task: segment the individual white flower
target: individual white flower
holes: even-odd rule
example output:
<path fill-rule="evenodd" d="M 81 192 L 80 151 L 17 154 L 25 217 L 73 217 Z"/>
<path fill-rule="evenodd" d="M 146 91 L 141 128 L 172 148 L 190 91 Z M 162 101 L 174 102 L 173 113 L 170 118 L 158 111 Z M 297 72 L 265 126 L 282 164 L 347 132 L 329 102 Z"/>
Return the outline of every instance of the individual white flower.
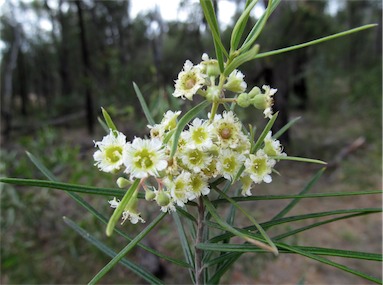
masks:
<path fill-rule="evenodd" d="M 206 167 L 202 169 L 202 173 L 208 178 L 214 178 L 218 176 L 219 174 L 219 172 L 217 168 L 217 162 L 218 164 L 217 158 L 213 156 L 211 161 Z"/>
<path fill-rule="evenodd" d="M 258 150 L 256 154 L 250 154 L 248 158 L 246 159 L 245 164 L 245 171 L 255 183 L 260 183 L 263 181 L 266 183 L 270 183 L 272 180 L 270 174 L 276 162 L 274 159 L 270 159 L 265 153 L 263 150 Z"/>
<path fill-rule="evenodd" d="M 274 103 L 273 99 L 273 95 L 277 92 L 277 89 L 269 88 L 271 87 L 267 85 L 263 85 L 262 88 L 264 91 L 264 93 L 260 93 L 254 96 L 251 100 L 251 102 L 254 106 L 256 108 L 264 111 L 265 118 L 271 118 L 273 113 L 272 108 L 272 107 Z M 259 93 L 259 88 L 255 90 Z"/>
<path fill-rule="evenodd" d="M 183 70 L 178 74 L 178 78 L 175 82 L 175 90 L 173 94 L 174 97 L 181 97 L 183 100 L 186 96 L 187 99 L 192 100 L 193 96 L 198 90 L 204 86 L 205 82 L 205 77 L 202 73 L 199 66 L 193 66 L 192 61 L 186 60 Z"/>
<path fill-rule="evenodd" d="M 222 176 L 228 180 L 233 181 L 233 180 L 237 174 L 240 168 L 243 164 L 245 160 L 245 156 L 230 149 L 223 149 L 220 153 L 218 157 L 218 161 L 217 166 L 218 170 Z"/>
<path fill-rule="evenodd" d="M 252 195 L 251 190 L 253 182 L 253 181 L 250 176 L 245 174 L 240 177 L 240 180 L 242 184 L 241 194 L 244 196 L 250 196 Z"/>
<path fill-rule="evenodd" d="M 165 131 L 169 131 L 175 128 L 177 124 L 177 119 L 181 113 L 181 111 L 178 111 L 174 112 L 170 110 L 168 110 L 164 115 L 164 116 L 160 124 L 162 125 Z"/>
<path fill-rule="evenodd" d="M 236 70 L 232 71 L 227 80 L 227 83 L 224 84 L 224 88 L 236 93 L 240 93 L 245 91 L 247 87 L 247 85 L 245 81 L 244 82 L 244 77 L 243 73 L 238 70 L 234 69 Z"/>
<path fill-rule="evenodd" d="M 114 197 L 114 199 L 107 202 L 109 203 L 111 208 L 117 208 L 120 202 L 121 201 L 115 198 L 117 197 Z"/>
<path fill-rule="evenodd" d="M 204 53 L 202 56 L 202 61 L 199 65 L 201 69 L 201 72 L 209 76 L 210 77 L 212 76 L 213 78 L 219 75 L 220 73 L 219 65 L 217 60 L 215 59 L 210 59 L 207 53 Z"/>
<path fill-rule="evenodd" d="M 193 149 L 208 149 L 212 147 L 213 143 L 212 139 L 213 133 L 213 125 L 211 124 L 207 121 L 202 120 L 198 118 L 195 118 L 190 126 L 188 131 L 184 132 L 185 134 L 185 139 L 187 143 L 187 147 Z"/>
<path fill-rule="evenodd" d="M 269 156 L 286 156 L 286 153 L 283 153 L 282 150 L 283 150 L 282 146 L 279 141 L 272 138 L 272 132 L 270 131 L 266 136 L 264 140 L 264 145 L 263 149 L 265 153 Z"/>
<path fill-rule="evenodd" d="M 202 195 L 208 195 L 210 192 L 210 190 L 207 179 L 205 176 L 198 174 L 192 174 L 190 178 L 190 183 L 191 191 L 187 194 L 189 194 L 187 199 L 192 200 L 201 196 Z"/>
<path fill-rule="evenodd" d="M 157 203 L 161 208 L 161 211 L 164 212 L 172 212 L 176 211 L 176 209 L 174 205 L 174 201 L 171 197 L 169 192 L 161 190 L 162 191 L 155 191 L 156 195 L 156 197 L 155 199 Z"/>
<path fill-rule="evenodd" d="M 137 213 L 133 211 L 129 210 L 124 210 L 122 214 L 122 220 L 123 220 L 121 224 L 122 224 L 127 220 L 131 220 L 129 221 L 133 224 L 137 224 L 140 220 L 141 223 L 146 223 L 144 222 L 146 221 L 141 218 L 140 213 Z"/>
<path fill-rule="evenodd" d="M 237 148 L 239 144 L 241 138 L 240 137 L 242 133 L 241 128 L 241 124 L 238 120 L 238 118 L 234 115 L 232 111 L 224 112 L 222 118 L 215 117 L 213 122 L 214 128 L 215 133 L 218 141 L 217 144 L 223 148 L 227 148 L 229 147 L 233 149 Z"/>
<path fill-rule="evenodd" d="M 168 189 L 170 189 L 170 192 L 171 196 L 178 206 L 179 206 L 183 207 L 186 202 L 187 204 L 188 198 L 188 194 L 191 190 L 190 183 L 190 178 L 191 174 L 189 172 L 183 171 L 181 174 L 176 177 L 173 181 L 168 184 Z"/>
<path fill-rule="evenodd" d="M 162 142 L 158 139 L 147 139 L 135 138 L 132 143 L 126 149 L 124 159 L 124 163 L 126 167 L 126 172 L 131 174 L 131 177 L 140 178 L 148 177 L 149 175 L 154 176 L 159 176 L 158 171 L 164 170 L 167 166 L 167 162 L 164 150 L 162 147 Z"/>
<path fill-rule="evenodd" d="M 207 167 L 213 158 L 205 151 L 198 149 L 185 148 L 182 152 L 181 155 L 182 162 L 185 166 L 191 170 L 196 173 L 201 172 L 201 170 Z"/>
<path fill-rule="evenodd" d="M 95 147 L 100 148 L 93 155 L 95 161 L 95 165 L 102 171 L 107 172 L 114 172 L 119 170 L 123 164 L 123 156 L 124 150 L 126 143 L 126 139 L 125 135 L 120 132 L 111 130 L 109 134 L 103 137 L 102 141 L 95 142 Z"/>
<path fill-rule="evenodd" d="M 165 131 L 162 125 L 160 124 L 156 124 L 152 126 L 151 125 L 147 125 L 147 126 L 150 130 L 150 137 L 153 139 L 157 138 L 158 139 L 162 140 L 163 136 L 165 132 Z"/>

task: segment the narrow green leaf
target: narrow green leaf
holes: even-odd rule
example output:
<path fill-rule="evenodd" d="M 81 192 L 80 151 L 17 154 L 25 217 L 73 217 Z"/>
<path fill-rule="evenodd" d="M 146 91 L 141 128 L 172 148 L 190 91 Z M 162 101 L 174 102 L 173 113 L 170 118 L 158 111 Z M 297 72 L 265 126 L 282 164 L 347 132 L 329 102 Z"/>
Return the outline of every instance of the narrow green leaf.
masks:
<path fill-rule="evenodd" d="M 261 53 L 260 53 L 255 57 L 258 58 L 266 57 L 270 56 L 287 52 L 295 50 L 306 47 L 324 42 L 330 40 L 357 32 L 377 26 L 377 24 L 370 24 L 338 33 L 328 36 L 320 38 L 315 40 L 300 44 L 284 48 L 272 51 Z"/>
<path fill-rule="evenodd" d="M 248 20 L 251 11 L 254 7 L 258 1 L 259 0 L 254 0 L 249 3 L 250 2 L 245 3 L 247 4 L 245 9 L 238 20 L 237 21 L 233 29 L 231 36 L 231 45 L 230 43 L 231 48 L 230 51 L 233 52 L 237 49 L 239 43 Z"/>
<path fill-rule="evenodd" d="M 64 222 L 81 236 L 104 253 L 113 259 L 117 254 L 117 253 L 103 243 L 90 234 L 67 217 L 63 217 Z M 163 284 L 163 282 L 148 271 L 125 258 L 123 258 L 118 262 L 120 263 L 145 280 L 153 284 Z"/>
<path fill-rule="evenodd" d="M 267 242 L 271 248 L 273 253 L 276 255 L 278 255 L 278 250 L 270 238 L 265 231 L 251 215 L 237 203 L 224 193 L 222 191 L 215 187 L 214 189 L 222 196 L 227 200 L 231 203 L 230 204 L 237 208 L 240 211 L 251 221 L 261 235 Z"/>
<path fill-rule="evenodd" d="M 185 230 L 181 222 L 181 220 L 177 212 L 174 212 L 173 215 L 174 221 L 175 221 L 179 236 L 182 248 L 185 256 L 186 262 L 188 264 L 193 268 L 195 267 L 194 261 L 194 257 L 190 247 L 190 244 L 186 236 Z M 195 283 L 195 276 L 193 270 L 189 269 L 189 273 L 193 283 Z"/>
<path fill-rule="evenodd" d="M 176 128 L 175 133 L 174 131 L 172 146 L 170 155 L 171 159 L 174 155 L 176 151 L 178 143 L 179 138 L 185 126 L 195 117 L 205 108 L 211 103 L 207 101 L 204 101 L 194 107 L 185 114 L 179 121 Z"/>
<path fill-rule="evenodd" d="M 102 109 L 102 113 L 105 121 L 109 129 L 111 129 L 113 131 L 117 131 L 117 129 L 110 116 L 104 108 L 100 108 Z"/>
<path fill-rule="evenodd" d="M 227 77 L 231 74 L 234 70 L 235 69 L 240 66 L 246 62 L 253 60 L 255 58 L 259 51 L 259 46 L 260 45 L 256 44 L 249 50 L 243 53 L 236 57 L 229 63 L 227 65 L 224 70 L 223 74 Z"/>
<path fill-rule="evenodd" d="M 56 177 L 42 164 L 40 160 L 35 157 L 34 155 L 27 151 L 26 152 L 26 153 L 28 157 L 35 166 L 50 180 L 53 181 L 57 181 Z"/>
<path fill-rule="evenodd" d="M 125 194 L 124 190 L 109 188 L 102 188 L 65 183 L 59 182 L 55 182 L 44 180 L 27 179 L 13 178 L 0 178 L 0 182 L 24 186 L 43 187 L 43 188 L 54 189 L 62 190 L 70 192 L 76 192 L 80 193 L 100 195 L 107 196 L 112 196 L 121 197 Z"/>
<path fill-rule="evenodd" d="M 271 1 L 271 0 L 268 3 L 267 9 L 256 23 L 246 38 L 244 42 L 239 50 L 241 52 L 248 50 L 255 42 L 258 37 L 261 33 L 269 17 L 279 4 L 281 0 L 275 0 Z"/>
<path fill-rule="evenodd" d="M 294 118 L 294 119 L 290 121 L 285 125 L 276 133 L 272 136 L 273 139 L 277 139 L 284 133 L 294 124 L 301 118 L 299 117 L 298 117 Z"/>
<path fill-rule="evenodd" d="M 148 107 L 142 94 L 139 88 L 135 82 L 133 82 L 133 86 L 137 97 L 138 97 L 140 103 L 143 111 L 149 124 L 152 126 L 156 124 L 155 123 L 154 119 L 153 119 Z"/>
<path fill-rule="evenodd" d="M 162 213 L 159 215 L 144 229 L 125 247 L 103 268 L 98 272 L 88 284 L 95 284 L 108 272 L 129 252 L 148 234 L 152 231 L 155 226 L 165 217 L 166 213 Z"/>
<path fill-rule="evenodd" d="M 270 158 L 278 160 L 286 160 L 295 161 L 311 163 L 322 164 L 326 165 L 327 163 L 323 161 L 315 159 L 305 158 L 301 157 L 285 156 L 270 156 Z"/>
<path fill-rule="evenodd" d="M 203 197 L 207 209 L 212 216 L 217 222 L 220 225 L 227 231 L 230 232 L 235 235 L 242 238 L 247 241 L 272 252 L 277 255 L 278 251 L 273 246 L 269 246 L 264 243 L 265 242 L 269 242 L 264 239 L 265 238 L 256 237 L 247 233 L 238 230 L 222 220 L 218 214 L 208 198 L 204 197 Z"/>
<path fill-rule="evenodd" d="M 293 246 L 295 248 L 307 251 L 313 254 L 329 256 L 335 256 L 347 258 L 361 259 L 365 260 L 378 261 L 382 261 L 382 256 L 381 254 L 362 252 L 346 250 L 335 249 L 329 248 L 313 247 L 301 246 Z M 197 248 L 209 251 L 232 252 L 240 252 L 244 253 L 251 252 L 267 253 L 268 251 L 255 246 L 251 244 L 228 244 L 206 243 L 200 243 L 196 245 Z M 282 253 L 292 253 L 296 254 L 298 252 L 292 252 L 288 250 L 284 249 L 279 252 Z"/>
<path fill-rule="evenodd" d="M 299 194 L 299 195 L 303 195 L 307 193 L 310 189 L 311 190 L 318 180 L 322 175 L 325 170 L 325 168 L 322 168 L 322 169 L 318 171 L 303 189 Z M 287 214 L 300 200 L 302 198 L 295 198 L 283 209 L 276 215 L 271 219 L 274 220 L 281 218 Z"/>
<path fill-rule="evenodd" d="M 100 124 L 107 134 L 108 133 L 110 132 L 110 131 L 108 127 L 104 121 L 99 117 L 97 117 L 97 119 Z"/>
<path fill-rule="evenodd" d="M 140 182 L 140 179 L 135 179 L 135 180 L 128 190 L 127 190 L 125 194 L 114 211 L 107 225 L 106 230 L 106 234 L 107 236 L 111 236 L 113 232 L 115 226 L 118 220 L 120 219 L 123 212 L 126 206 L 130 200 L 137 188 Z"/>

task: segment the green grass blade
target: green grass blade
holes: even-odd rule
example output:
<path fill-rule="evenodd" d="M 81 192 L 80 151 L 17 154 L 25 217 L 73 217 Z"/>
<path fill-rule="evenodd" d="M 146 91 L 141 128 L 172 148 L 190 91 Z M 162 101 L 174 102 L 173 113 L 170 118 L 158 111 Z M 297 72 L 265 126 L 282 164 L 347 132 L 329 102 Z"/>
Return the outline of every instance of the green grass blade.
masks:
<path fill-rule="evenodd" d="M 113 259 L 117 254 L 117 253 L 83 229 L 67 217 L 63 217 L 64 222 L 86 240 L 90 243 L 96 247 L 101 251 Z M 145 280 L 151 284 L 163 284 L 163 282 L 148 271 L 125 258 L 123 258 L 118 262 L 120 263 Z"/>
<path fill-rule="evenodd" d="M 291 51 L 306 47 L 324 42 L 330 40 L 357 32 L 377 26 L 377 24 L 370 24 L 338 33 L 328 36 L 320 38 L 315 40 L 300 44 L 284 48 L 272 51 L 261 53 L 260 53 L 254 58 L 259 58 L 266 57 Z"/>
<path fill-rule="evenodd" d="M 28 179 L 12 178 L 0 178 L 0 182 L 17 185 L 24 186 L 43 187 L 41 188 L 55 189 L 62 190 L 70 192 L 77 192 L 79 193 L 90 194 L 108 196 L 112 196 L 121 197 L 125 194 L 125 190 L 116 189 L 112 188 L 102 188 L 73 184 L 43 180 Z"/>
<path fill-rule="evenodd" d="M 106 234 L 107 236 L 111 236 L 113 232 L 115 226 L 118 220 L 120 219 L 123 212 L 126 206 L 130 200 L 139 185 L 140 181 L 140 179 L 135 179 L 135 180 L 128 190 L 127 190 L 125 194 L 119 203 L 117 207 L 110 218 L 106 228 Z"/>
<path fill-rule="evenodd" d="M 299 194 L 299 195 L 303 195 L 310 191 L 315 184 L 322 175 L 325 170 L 325 168 L 323 168 L 317 172 L 304 188 Z M 283 209 L 276 215 L 271 219 L 274 220 L 279 219 L 281 218 L 287 214 L 301 199 L 302 198 L 295 198 Z"/>
<path fill-rule="evenodd" d="M 106 124 L 110 130 L 111 129 L 113 131 L 117 131 L 117 129 L 110 116 L 104 108 L 100 108 L 102 109 L 102 113 L 105 120 Z"/>
<path fill-rule="evenodd" d="M 194 256 L 191 250 L 189 241 L 188 240 L 186 236 L 186 234 L 180 218 L 177 212 L 174 212 L 173 215 L 174 221 L 175 221 L 179 236 L 182 248 L 185 256 L 186 262 L 188 264 L 193 268 L 195 267 L 194 258 Z M 195 283 L 195 277 L 194 272 L 193 270 L 189 270 L 190 276 L 193 283 Z"/>
<path fill-rule="evenodd" d="M 173 136 L 172 148 L 171 149 L 170 157 L 173 157 L 176 151 L 178 143 L 179 138 L 185 126 L 195 117 L 205 108 L 211 103 L 207 101 L 204 101 L 194 107 L 185 114 L 179 121 Z"/>
<path fill-rule="evenodd" d="M 167 213 L 162 213 L 159 215 L 144 229 L 125 247 L 103 268 L 97 273 L 89 283 L 90 284 L 95 284 L 120 261 L 123 257 L 135 247 L 146 235 L 150 233 L 157 224 L 164 218 Z"/>
<path fill-rule="evenodd" d="M 155 125 L 155 123 L 154 119 L 153 119 L 148 107 L 142 94 L 139 88 L 135 82 L 133 82 L 133 86 L 137 97 L 138 97 L 140 103 L 143 111 L 150 126 L 151 124 L 151 126 Z"/>
<path fill-rule="evenodd" d="M 42 163 L 39 159 L 29 152 L 27 150 L 26 153 L 28 157 L 31 161 L 42 173 L 44 175 L 50 180 L 53 181 L 57 181 L 57 179 L 52 172 L 47 169 Z"/>

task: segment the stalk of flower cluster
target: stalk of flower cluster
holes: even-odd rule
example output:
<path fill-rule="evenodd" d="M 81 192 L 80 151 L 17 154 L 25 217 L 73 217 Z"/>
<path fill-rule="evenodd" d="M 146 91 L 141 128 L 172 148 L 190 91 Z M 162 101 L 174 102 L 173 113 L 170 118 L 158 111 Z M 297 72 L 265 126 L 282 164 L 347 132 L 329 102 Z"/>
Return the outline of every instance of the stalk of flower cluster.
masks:
<path fill-rule="evenodd" d="M 202 195 L 200 198 L 199 196 L 198 207 L 197 228 L 195 244 L 195 246 L 203 242 L 204 227 L 203 222 L 204 224 L 204 219 L 205 207 L 204 205 Z M 196 285 L 203 284 L 203 265 L 202 261 L 203 257 L 203 250 L 196 247 L 195 248 L 195 283 Z"/>

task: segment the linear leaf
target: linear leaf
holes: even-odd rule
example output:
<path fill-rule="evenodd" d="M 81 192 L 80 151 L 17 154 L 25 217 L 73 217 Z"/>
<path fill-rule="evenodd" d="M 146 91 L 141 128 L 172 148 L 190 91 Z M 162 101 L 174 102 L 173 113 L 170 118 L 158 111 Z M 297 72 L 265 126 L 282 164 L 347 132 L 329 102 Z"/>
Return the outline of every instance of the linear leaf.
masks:
<path fill-rule="evenodd" d="M 115 226 L 117 222 L 120 218 L 125 208 L 129 202 L 136 190 L 139 185 L 140 181 L 140 179 L 135 179 L 135 180 L 128 190 L 127 190 L 125 194 L 114 211 L 111 217 L 110 218 L 106 228 L 106 234 L 107 236 L 111 236 L 113 232 Z"/>
<path fill-rule="evenodd" d="M 159 215 L 144 229 L 125 247 L 103 268 L 97 273 L 89 283 L 90 284 L 95 284 L 120 261 L 123 257 L 135 247 L 138 243 L 140 241 L 162 220 L 165 217 L 166 213 L 162 213 Z"/>
<path fill-rule="evenodd" d="M 275 139 L 279 138 L 282 134 L 286 132 L 290 127 L 298 121 L 301 117 L 298 117 L 294 118 L 294 119 L 290 121 L 279 130 L 278 131 L 278 132 L 273 135 L 272 138 Z"/>
<path fill-rule="evenodd" d="M 67 217 L 63 217 L 64 222 L 81 236 L 93 245 L 110 257 L 113 258 L 117 255 L 117 253 L 100 241 L 90 234 Z M 125 258 L 123 258 L 118 262 L 120 263 L 145 280 L 153 284 L 163 284 L 163 282 L 148 271 Z"/>
<path fill-rule="evenodd" d="M 269 157 L 278 160 L 286 160 L 295 161 L 311 163 L 322 164 L 328 164 L 325 162 L 320 160 L 307 158 L 300 157 L 286 156 L 271 156 Z"/>
<path fill-rule="evenodd" d="M 174 212 L 173 215 L 174 221 L 175 221 L 179 236 L 182 248 L 185 256 L 186 262 L 188 264 L 193 268 L 195 267 L 194 261 L 194 257 L 190 247 L 190 244 L 186 236 L 186 234 L 180 218 L 177 212 Z M 195 283 L 195 276 L 193 270 L 189 269 L 189 273 L 193 283 Z"/>
<path fill-rule="evenodd" d="M 303 195 L 309 191 L 315 184 L 321 176 L 325 170 L 325 168 L 323 168 L 317 172 L 304 188 L 299 194 L 299 195 Z M 302 198 L 295 198 L 283 209 L 276 215 L 271 219 L 274 220 L 281 218 L 287 214 L 300 200 Z"/>
<path fill-rule="evenodd" d="M 113 131 L 117 131 L 117 129 L 110 116 L 104 108 L 100 108 L 102 109 L 102 113 L 106 123 L 109 129 L 111 129 Z"/>
<path fill-rule="evenodd" d="M 330 40 L 357 32 L 377 26 L 377 24 L 369 24 L 363 26 L 338 33 L 328 36 L 320 38 L 315 40 L 300 44 L 284 48 L 267 52 L 261 53 L 259 53 L 256 57 L 256 58 L 260 58 L 270 56 L 287 52 L 306 47 L 320 43 Z"/>
<path fill-rule="evenodd" d="M 142 94 L 139 88 L 135 82 L 133 82 L 133 86 L 137 97 L 138 97 L 140 103 L 143 111 L 146 117 L 148 122 L 151 126 L 155 125 L 155 123 L 154 119 L 153 119 L 148 107 Z"/>
<path fill-rule="evenodd" d="M 43 180 L 28 179 L 12 178 L 0 178 L 0 182 L 18 185 L 25 186 L 41 187 L 45 188 L 62 190 L 70 192 L 76 192 L 80 193 L 100 195 L 107 196 L 112 196 L 121 197 L 125 194 L 124 190 L 109 188 L 103 188 L 88 186 L 73 184 Z"/>

